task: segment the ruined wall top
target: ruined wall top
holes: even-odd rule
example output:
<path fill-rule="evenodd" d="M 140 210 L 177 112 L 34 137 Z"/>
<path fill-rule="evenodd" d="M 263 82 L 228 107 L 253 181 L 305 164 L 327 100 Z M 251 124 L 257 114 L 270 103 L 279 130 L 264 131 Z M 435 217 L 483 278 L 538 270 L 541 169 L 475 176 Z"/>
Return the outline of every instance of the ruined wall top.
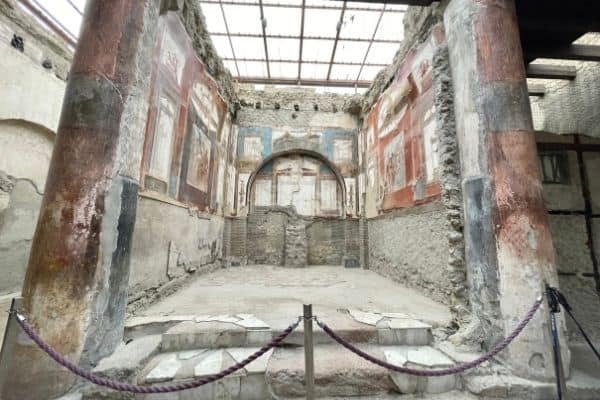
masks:
<path fill-rule="evenodd" d="M 226 67 L 216 51 L 206 26 L 206 20 L 201 10 L 200 3 L 194 0 L 184 0 L 183 6 L 179 13 L 180 18 L 190 38 L 194 48 L 198 56 L 204 63 L 209 73 L 217 83 L 221 95 L 227 104 L 229 110 L 235 110 L 235 105 L 238 101 L 234 86 L 232 75 Z"/>
<path fill-rule="evenodd" d="M 241 107 L 258 109 L 300 111 L 344 112 L 355 115 L 360 114 L 362 96 L 358 94 L 354 95 L 349 95 L 325 92 L 326 93 L 318 93 L 314 88 L 298 87 L 290 87 L 280 88 L 272 86 L 267 86 L 262 90 L 256 90 L 252 84 L 237 84 L 237 93 Z"/>
<path fill-rule="evenodd" d="M 362 113 L 366 114 L 392 81 L 396 72 L 410 49 L 426 40 L 432 27 L 443 20 L 442 18 L 444 6 L 439 3 L 435 3 L 428 7 L 410 6 L 407 10 L 403 20 L 404 30 L 404 38 L 390 65 L 384 68 L 378 73 L 369 89 L 365 93 L 362 100 Z"/>
<path fill-rule="evenodd" d="M 0 40 L 6 43 L 11 43 L 15 36 L 22 38 L 22 53 L 29 58 L 35 63 L 54 73 L 59 78 L 63 80 L 67 79 L 71 61 L 73 56 L 73 49 L 65 39 L 54 33 L 44 28 L 33 16 L 26 13 L 19 4 L 17 0 L 0 0 Z"/>

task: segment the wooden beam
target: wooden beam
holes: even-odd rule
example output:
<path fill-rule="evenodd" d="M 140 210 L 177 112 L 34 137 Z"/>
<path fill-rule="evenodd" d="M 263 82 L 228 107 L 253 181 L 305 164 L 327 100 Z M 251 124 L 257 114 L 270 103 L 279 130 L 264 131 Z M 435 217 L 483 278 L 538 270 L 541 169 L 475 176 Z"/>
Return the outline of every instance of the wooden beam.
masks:
<path fill-rule="evenodd" d="M 587 18 L 581 14 L 570 12 L 563 16 L 531 15 L 524 15 L 518 12 L 519 25 L 523 31 L 538 31 L 562 33 L 585 32 L 596 32 L 600 31 L 600 22 L 591 9 Z"/>
<path fill-rule="evenodd" d="M 541 97 L 545 95 L 545 86 L 541 84 L 528 84 L 528 90 L 529 96 L 532 96 Z"/>
<path fill-rule="evenodd" d="M 532 51 L 524 50 L 524 53 L 531 58 L 546 58 L 572 60 L 589 61 L 600 62 L 600 46 L 596 45 L 576 44 L 569 44 L 571 45 L 564 46 L 533 49 Z"/>
<path fill-rule="evenodd" d="M 543 64 L 529 64 L 527 68 L 527 77 L 530 78 L 549 79 L 553 79 L 574 80 L 576 77 L 577 71 L 574 66 L 559 65 Z"/>

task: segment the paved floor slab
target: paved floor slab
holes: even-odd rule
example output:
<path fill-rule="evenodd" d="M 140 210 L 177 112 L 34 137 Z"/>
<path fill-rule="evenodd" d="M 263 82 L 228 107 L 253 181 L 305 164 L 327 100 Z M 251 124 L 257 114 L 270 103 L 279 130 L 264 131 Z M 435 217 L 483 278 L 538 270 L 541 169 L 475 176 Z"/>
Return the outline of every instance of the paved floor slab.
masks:
<path fill-rule="evenodd" d="M 274 266 L 262 266 L 254 265 L 219 270 L 200 277 L 190 285 L 172 295 L 161 300 L 144 311 L 138 312 L 140 316 L 196 315 L 198 316 L 251 314 L 271 327 L 276 331 L 284 329 L 302 313 L 302 304 L 309 303 L 313 304 L 313 312 L 326 322 L 344 314 L 350 320 L 349 309 L 363 312 L 396 313 L 397 317 L 408 316 L 430 324 L 434 327 L 446 325 L 451 319 L 449 308 L 428 298 L 417 291 L 403 286 L 372 271 L 360 269 L 350 269 L 334 266 L 311 266 L 300 270 Z"/>

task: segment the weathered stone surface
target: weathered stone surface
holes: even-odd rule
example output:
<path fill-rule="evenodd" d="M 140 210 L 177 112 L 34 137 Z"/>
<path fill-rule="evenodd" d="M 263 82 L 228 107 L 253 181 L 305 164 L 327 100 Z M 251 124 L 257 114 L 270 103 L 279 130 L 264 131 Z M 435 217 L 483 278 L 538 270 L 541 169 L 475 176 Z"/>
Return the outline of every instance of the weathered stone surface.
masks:
<path fill-rule="evenodd" d="M 378 328 L 378 342 L 382 345 L 426 345 L 430 343 L 432 339 L 431 326 L 415 320 L 406 319 L 386 321 L 387 327 Z"/>
<path fill-rule="evenodd" d="M 307 256 L 308 252 L 307 247 L 307 241 L 305 223 L 299 218 L 289 218 L 285 230 L 284 266 L 289 267 L 293 267 L 295 268 L 307 266 Z"/>
<path fill-rule="evenodd" d="M 236 322 L 236 324 L 241 326 L 250 330 L 266 330 L 270 329 L 269 325 L 263 321 L 257 318 L 252 315 L 244 314 L 246 315 L 237 315 L 242 319 Z"/>
<path fill-rule="evenodd" d="M 384 353 L 387 362 L 400 366 L 405 366 L 417 369 L 430 369 L 453 366 L 453 362 L 439 351 L 427 346 L 421 347 L 403 347 L 385 348 Z M 436 377 L 416 376 L 405 374 L 391 372 L 391 377 L 401 393 L 442 393 L 450 391 L 456 388 L 457 382 L 457 376 L 451 375 Z"/>
<path fill-rule="evenodd" d="M 393 212 L 380 217 L 368 220 L 369 241 L 368 245 L 369 255 L 369 268 L 381 274 L 416 289 L 438 301 L 448 304 L 452 290 L 447 268 L 450 249 L 448 238 L 447 218 L 444 205 L 439 202 L 435 202 L 430 204 L 414 207 L 409 210 Z"/>
<path fill-rule="evenodd" d="M 428 346 L 424 346 L 413 349 L 408 350 L 406 357 L 408 363 L 414 364 L 418 366 L 429 367 L 445 367 L 452 366 L 453 362 L 449 358 L 439 351 L 433 348 Z"/>
<path fill-rule="evenodd" d="M 364 324 L 375 326 L 379 321 L 383 319 L 383 315 L 379 313 L 367 312 L 362 311 L 353 309 L 349 309 L 349 315 L 357 321 Z"/>
<path fill-rule="evenodd" d="M 496 332 L 509 332 L 513 325 L 507 321 L 518 321 L 543 291 L 542 282 L 557 283 L 555 256 L 546 209 L 543 200 L 531 111 L 526 93 L 527 85 L 514 1 L 452 0 L 443 12 L 454 85 L 454 105 L 462 171 L 465 217 L 465 238 L 474 320 L 480 321 L 486 348 L 498 339 Z M 553 377 L 551 348 L 548 321 L 542 313 L 535 315 L 528 328 L 512 344 L 505 355 L 512 370 L 521 376 L 545 380 Z M 569 355 L 566 351 L 563 359 L 568 368 Z M 495 61 L 498 55 L 506 62 L 501 65 Z"/>
<path fill-rule="evenodd" d="M 162 358 L 159 362 L 146 376 L 144 380 L 146 383 L 150 383 L 163 382 L 171 380 L 175 377 L 182 365 L 181 361 L 178 360 L 176 354 L 169 354 Z"/>
<path fill-rule="evenodd" d="M 55 399 L 56 400 L 82 400 L 83 396 L 81 393 L 71 393 L 73 394 L 68 394 Z"/>
<path fill-rule="evenodd" d="M 205 215 L 201 218 L 196 214 L 181 206 L 167 203 L 160 197 L 154 198 L 146 192 L 142 192 L 139 198 L 136 221 L 132 244 L 131 275 L 129 282 L 131 300 L 128 309 L 130 313 L 146 307 L 151 303 L 168 295 L 193 280 L 193 276 L 215 271 L 221 267 L 224 219 L 217 215 Z M 178 267 L 184 272 L 180 277 L 170 279 L 165 272 L 169 255 L 169 242 L 174 242 L 177 249 L 176 257 L 186 261 Z M 180 313 L 172 309 L 171 314 L 176 315 Z M 190 267 L 196 268 L 195 272 L 191 272 Z"/>
<path fill-rule="evenodd" d="M 213 375 L 222 371 L 224 362 L 224 354 L 223 350 L 217 350 L 207 353 L 197 364 L 194 369 L 194 377 L 197 377 Z"/>
<path fill-rule="evenodd" d="M 29 318 L 55 349 L 68 358 L 89 366 L 112 352 L 122 339 L 129 271 L 129 259 L 137 199 L 139 163 L 131 170 L 122 167 L 141 153 L 144 119 L 139 117 L 138 110 L 147 106 L 150 75 L 146 69 L 148 63 L 142 62 L 151 51 L 157 29 L 158 3 L 122 0 L 108 6 L 102 1 L 88 1 L 79 37 L 86 46 L 78 46 L 72 64 L 40 214 L 23 287 L 24 308 Z M 19 348 L 16 359 L 9 361 L 13 367 L 13 378 L 9 385 L 3 385 L 2 398 L 45 399 L 65 392 L 73 383 L 73 377 L 36 349 Z M 37 385 L 28 385 L 32 374 L 37 375 Z M 131 150 L 121 159 L 123 147 Z"/>
<path fill-rule="evenodd" d="M 232 323 L 214 322 L 201 322 L 185 321 L 169 329 L 162 337 L 162 347 L 164 351 L 190 350 L 194 349 L 205 348 L 236 347 L 244 347 L 247 343 L 247 330 L 244 328 Z"/>
<path fill-rule="evenodd" d="M 323 345 L 315 348 L 315 379 L 316 393 L 318 397 L 329 396 L 338 396 L 343 397 L 365 395 L 380 395 L 395 390 L 395 386 L 391 380 L 386 370 L 348 353 L 345 349 L 335 345 Z M 304 384 L 304 359 L 303 350 L 298 348 L 275 349 L 267 368 L 267 381 L 272 391 L 276 396 L 287 397 L 300 397 L 305 395 Z M 375 346 L 366 346 L 362 349 L 379 358 L 383 358 L 383 352 Z"/>
<path fill-rule="evenodd" d="M 153 356 L 159 352 L 161 341 L 161 335 L 151 335 L 138 338 L 126 344 L 122 342 L 112 355 L 101 360 L 97 366 L 93 370 L 93 372 L 103 376 L 119 379 L 129 379 L 135 373 Z"/>
<path fill-rule="evenodd" d="M 180 360 L 189 360 L 197 357 L 202 354 L 208 350 L 202 349 L 198 350 L 194 350 L 184 351 L 177 354 L 177 358 Z"/>
<path fill-rule="evenodd" d="M 6 182 L 0 190 L 0 198 L 6 196 L 6 204 L 4 208 L 0 203 L 0 257 L 2 261 L 2 272 L 3 278 L 0 283 L 0 293 L 4 293 L 20 291 L 25 274 L 25 270 L 29 257 L 30 248 L 42 200 L 42 194 L 32 179 L 24 179 L 10 178 L 1 171 L 8 166 L 2 164 L 11 164 L 10 155 L 0 162 L 0 182 Z M 15 129 L 0 122 L 0 133 L 6 128 L 9 132 L 14 131 L 15 139 L 26 141 L 27 151 L 37 155 L 32 167 L 46 171 L 49 160 L 44 160 L 44 149 L 36 149 L 36 144 L 29 138 L 39 132 L 32 131 L 24 127 L 20 129 Z M 8 149 L 12 148 L 10 134 L 2 133 L 0 137 L 0 147 Z M 15 151 L 15 159 L 18 155 L 18 163 L 28 164 L 28 160 Z M 40 137 L 40 141 L 50 142 L 46 137 Z M 45 136 L 47 132 L 40 132 Z"/>
<path fill-rule="evenodd" d="M 251 363 L 246 366 L 245 369 L 249 374 L 265 373 L 269 360 L 272 355 L 274 350 L 272 349 Z M 238 363 L 244 360 L 252 354 L 259 350 L 261 348 L 232 348 L 226 350 L 237 363 Z"/>
<path fill-rule="evenodd" d="M 138 316 L 127 319 L 125 323 L 125 338 L 135 338 L 150 335 L 158 335 L 162 334 L 175 325 L 184 321 L 190 321 L 194 319 L 194 316 L 162 316 L 158 315 L 156 316 Z"/>

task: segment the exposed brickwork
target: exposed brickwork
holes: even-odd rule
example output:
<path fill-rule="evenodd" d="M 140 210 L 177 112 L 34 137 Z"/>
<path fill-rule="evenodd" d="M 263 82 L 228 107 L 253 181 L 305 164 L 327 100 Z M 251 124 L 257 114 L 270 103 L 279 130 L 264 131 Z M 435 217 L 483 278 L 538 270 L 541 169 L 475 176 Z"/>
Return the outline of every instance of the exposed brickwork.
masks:
<path fill-rule="evenodd" d="M 327 220 L 324 219 L 311 221 L 307 226 L 308 254 L 308 263 L 312 265 L 341 265 L 343 260 L 345 249 L 345 221 L 337 219 L 331 219 Z"/>
<path fill-rule="evenodd" d="M 285 228 L 285 241 L 284 256 L 285 260 L 284 265 L 287 267 L 307 267 L 307 243 L 305 222 L 298 218 L 289 218 Z"/>
<path fill-rule="evenodd" d="M 247 218 L 248 222 L 247 235 L 248 242 L 247 253 L 249 263 L 262 264 L 283 265 L 285 260 L 284 256 L 285 236 L 285 228 L 289 217 L 286 213 L 275 211 L 256 211 L 249 214 Z"/>
<path fill-rule="evenodd" d="M 384 215 L 368 221 L 369 239 L 369 268 L 403 284 L 417 289 L 437 300 L 449 305 L 452 292 L 452 287 L 446 267 L 449 253 L 446 223 L 446 212 L 440 201 Z"/>

